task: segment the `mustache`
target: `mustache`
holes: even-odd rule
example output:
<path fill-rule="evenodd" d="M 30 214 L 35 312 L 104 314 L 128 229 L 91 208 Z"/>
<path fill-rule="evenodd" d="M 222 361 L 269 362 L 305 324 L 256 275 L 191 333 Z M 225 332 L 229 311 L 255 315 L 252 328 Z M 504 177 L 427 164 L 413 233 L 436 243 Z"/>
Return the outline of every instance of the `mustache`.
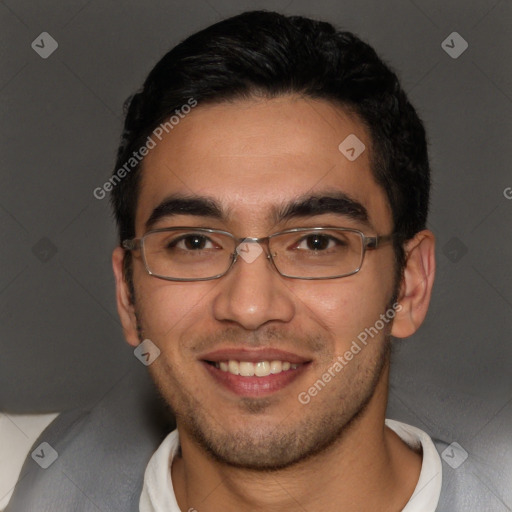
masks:
<path fill-rule="evenodd" d="M 213 350 L 221 346 L 256 348 L 266 347 L 265 348 L 285 349 L 291 352 L 295 348 L 301 352 L 305 350 L 314 353 L 324 350 L 328 345 L 328 341 L 325 336 L 318 334 L 309 334 L 293 332 L 273 327 L 264 328 L 252 331 L 248 331 L 238 327 L 230 327 L 218 332 L 201 335 L 194 337 L 192 344 L 185 334 L 182 338 L 187 339 L 187 344 L 192 352 L 197 353 L 202 353 Z"/>

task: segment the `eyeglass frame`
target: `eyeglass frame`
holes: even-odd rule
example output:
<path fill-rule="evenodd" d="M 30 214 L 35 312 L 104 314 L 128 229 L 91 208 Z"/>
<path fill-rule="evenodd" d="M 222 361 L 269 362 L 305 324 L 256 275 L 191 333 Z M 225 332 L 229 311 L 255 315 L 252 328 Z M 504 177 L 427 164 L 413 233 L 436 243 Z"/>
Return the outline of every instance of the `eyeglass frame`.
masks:
<path fill-rule="evenodd" d="M 190 226 L 177 226 L 175 227 L 160 228 L 148 231 L 140 237 L 123 240 L 121 244 L 123 249 L 131 251 L 140 250 L 145 268 L 146 272 L 150 275 L 157 278 L 169 281 L 180 282 L 186 282 L 205 281 L 218 279 L 226 275 L 234 265 L 238 259 L 239 253 L 236 249 L 243 243 L 264 243 L 267 247 L 266 259 L 270 261 L 275 270 L 283 277 L 292 279 L 311 280 L 324 280 L 337 279 L 350 276 L 359 272 L 362 267 L 367 250 L 375 250 L 381 247 L 382 245 L 391 241 L 395 238 L 396 233 L 391 233 L 387 235 L 366 236 L 362 231 L 354 228 L 331 227 L 294 228 L 274 233 L 266 237 L 245 237 L 239 238 L 227 231 L 209 228 L 201 228 Z M 283 234 L 296 233 L 311 231 L 322 231 L 324 230 L 352 232 L 357 234 L 361 237 L 362 243 L 362 250 L 361 259 L 358 267 L 352 272 L 340 275 L 325 277 L 300 277 L 287 275 L 281 272 L 278 268 L 271 253 L 269 246 L 270 239 Z M 235 250 L 231 255 L 231 262 L 225 272 L 211 277 L 201 278 L 176 278 L 164 276 L 156 274 L 149 269 L 144 248 L 144 240 L 148 235 L 161 232 L 171 232 L 175 230 L 184 230 L 184 229 L 202 233 L 214 233 L 226 235 L 236 242 Z"/>

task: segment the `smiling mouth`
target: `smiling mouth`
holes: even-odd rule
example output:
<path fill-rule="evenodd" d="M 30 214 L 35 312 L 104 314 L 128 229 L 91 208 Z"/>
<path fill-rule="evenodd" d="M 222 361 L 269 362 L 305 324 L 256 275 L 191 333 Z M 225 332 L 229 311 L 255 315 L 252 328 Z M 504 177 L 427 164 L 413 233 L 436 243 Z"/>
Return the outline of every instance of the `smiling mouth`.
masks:
<path fill-rule="evenodd" d="M 270 361 L 266 360 L 256 362 L 246 361 L 231 360 L 219 361 L 206 361 L 207 363 L 224 372 L 243 377 L 265 377 L 271 375 L 275 375 L 292 370 L 298 369 L 302 364 L 290 363 L 289 361 L 273 360 Z"/>
<path fill-rule="evenodd" d="M 240 397 L 264 397 L 284 389 L 298 379 L 310 365 L 311 361 L 296 362 L 274 359 L 255 361 L 248 361 L 233 359 L 225 359 L 214 361 L 206 359 L 202 362 L 209 375 L 223 388 Z"/>

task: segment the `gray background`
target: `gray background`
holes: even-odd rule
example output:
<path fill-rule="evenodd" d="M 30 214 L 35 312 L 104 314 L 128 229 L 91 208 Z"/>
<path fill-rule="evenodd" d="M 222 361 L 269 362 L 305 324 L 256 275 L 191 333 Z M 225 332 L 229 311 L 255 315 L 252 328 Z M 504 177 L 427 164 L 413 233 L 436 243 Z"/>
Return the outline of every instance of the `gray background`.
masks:
<path fill-rule="evenodd" d="M 122 102 L 137 89 L 158 58 L 187 35 L 220 19 L 247 9 L 263 8 L 326 19 L 368 41 L 395 70 L 428 129 L 433 176 L 432 207 L 429 226 L 437 236 L 437 275 L 431 307 L 425 324 L 414 337 L 398 343 L 393 364 L 389 415 L 467 446 L 493 431 L 512 434 L 512 271 L 512 202 L 503 193 L 511 185 L 512 63 L 512 1 L 428 1 L 244 1 L 213 0 L 136 2 L 1 0 L 0 5 L 1 44 L 0 65 L 1 126 L 0 224 L 2 237 L 0 253 L 0 411 L 5 413 L 52 412 L 96 404 L 141 365 L 123 339 L 115 306 L 110 257 L 116 238 L 107 199 L 94 199 L 93 190 L 104 183 L 112 169 L 122 123 Z M 43 60 L 30 45 L 44 31 L 58 41 L 58 50 Z M 470 44 L 467 50 L 455 60 L 440 45 L 455 30 Z M 496 443 L 488 457 L 512 457 L 510 445 Z"/>

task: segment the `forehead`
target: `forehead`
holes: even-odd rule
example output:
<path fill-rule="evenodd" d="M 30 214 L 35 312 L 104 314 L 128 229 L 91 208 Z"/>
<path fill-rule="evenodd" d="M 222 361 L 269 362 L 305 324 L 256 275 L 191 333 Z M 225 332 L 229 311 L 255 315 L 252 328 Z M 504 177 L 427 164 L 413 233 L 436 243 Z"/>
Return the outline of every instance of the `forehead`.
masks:
<path fill-rule="evenodd" d="M 159 139 L 153 136 L 156 145 L 144 159 L 136 220 L 136 230 L 138 234 L 144 231 L 144 224 L 156 206 L 166 197 L 175 194 L 213 198 L 232 215 L 233 223 L 245 224 L 250 223 L 257 229 L 264 229 L 265 222 L 269 222 L 268 213 L 274 207 L 318 191 L 331 190 L 345 193 L 362 203 L 366 207 L 373 225 L 386 231 L 391 225 L 389 209 L 384 191 L 377 185 L 370 171 L 371 141 L 365 126 L 354 116 L 327 101 L 291 96 L 272 99 L 252 99 L 197 106 Z M 353 162 L 338 147 L 347 139 L 353 143 L 354 135 L 366 148 Z"/>

